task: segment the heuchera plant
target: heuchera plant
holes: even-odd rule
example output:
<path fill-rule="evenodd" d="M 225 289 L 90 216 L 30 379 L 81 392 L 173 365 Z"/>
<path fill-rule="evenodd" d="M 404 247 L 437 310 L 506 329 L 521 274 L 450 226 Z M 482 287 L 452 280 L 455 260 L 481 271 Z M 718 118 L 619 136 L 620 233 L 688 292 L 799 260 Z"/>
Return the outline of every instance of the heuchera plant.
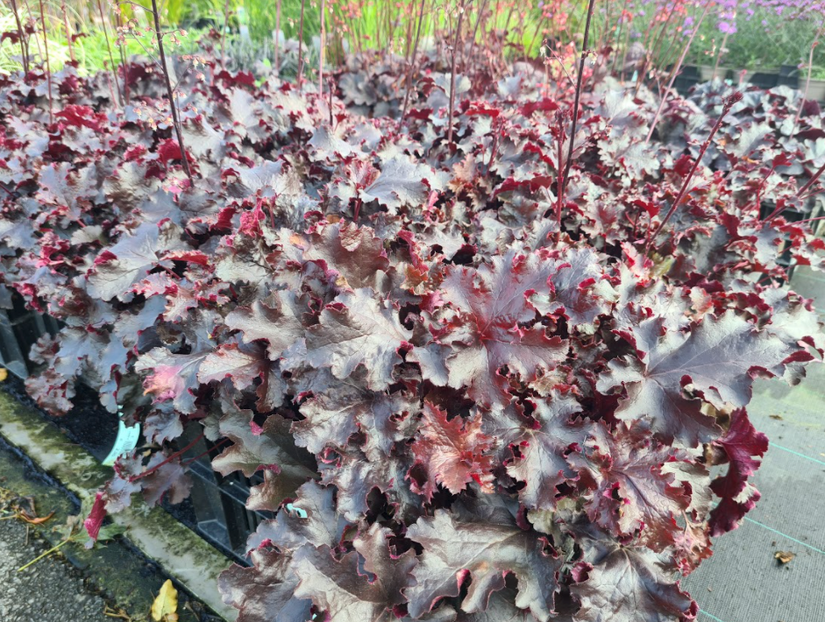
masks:
<path fill-rule="evenodd" d="M 155 453 L 122 456 L 87 523 L 90 533 L 141 489 L 149 503 L 185 498 L 189 485 L 176 439 L 190 429 L 224 445 L 211 463 L 219 473 L 263 474 L 249 496 L 248 508 L 277 512 L 248 541 L 251 566 L 227 569 L 219 582 L 225 601 L 240 610 L 240 622 L 424 620 L 432 621 L 575 620 L 580 622 L 693 619 L 698 607 L 676 581 L 711 555 L 711 538 L 735 528 L 760 496 L 749 482 L 768 441 L 749 423 L 747 409 L 755 376 L 778 376 L 795 383 L 825 348 L 812 304 L 787 288 L 787 261 L 820 269 L 822 243 L 805 223 L 788 222 L 786 207 L 805 214 L 820 162 L 821 114 L 810 104 L 794 127 L 799 95 L 787 89 L 736 95 L 706 87 L 691 100 L 674 98 L 665 105 L 654 141 L 645 141 L 658 102 L 642 88 L 633 96 L 602 83 L 585 88 L 566 189 L 560 197 L 573 98 L 570 81 L 522 63 L 502 78 L 484 55 L 466 51 L 457 89 L 451 141 L 447 140 L 449 78 L 445 59 L 422 52 L 423 73 L 402 120 L 404 65 L 377 57 L 355 57 L 336 76 L 336 96 L 225 71 L 211 61 L 182 77 L 180 109 L 187 154 L 175 142 L 161 80 L 150 65 L 131 65 L 132 103 L 115 112 L 105 77 L 80 78 L 71 67 L 53 75 L 54 119 L 50 124 L 45 75 L 5 77 L 0 84 L 1 300 L 12 290 L 65 325 L 55 339 L 41 339 L 32 355 L 45 366 L 26 385 L 41 406 L 57 416 L 68 411 L 79 378 L 99 390 L 103 405 L 140 424 Z M 182 156 L 190 161 L 192 183 L 181 169 Z"/>

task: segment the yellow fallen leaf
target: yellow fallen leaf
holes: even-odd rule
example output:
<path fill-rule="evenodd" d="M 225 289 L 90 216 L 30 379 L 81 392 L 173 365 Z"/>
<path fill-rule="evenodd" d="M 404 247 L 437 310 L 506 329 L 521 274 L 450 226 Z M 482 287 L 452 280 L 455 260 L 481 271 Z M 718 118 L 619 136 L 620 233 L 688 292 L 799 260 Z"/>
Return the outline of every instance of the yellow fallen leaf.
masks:
<path fill-rule="evenodd" d="M 7 379 L 8 375 L 8 371 L 4 368 L 0 368 L 0 381 L 4 381 Z"/>
<path fill-rule="evenodd" d="M 167 579 L 153 603 L 151 610 L 151 616 L 155 622 L 178 622 L 177 607 L 177 598 L 178 594 L 171 581 Z"/>

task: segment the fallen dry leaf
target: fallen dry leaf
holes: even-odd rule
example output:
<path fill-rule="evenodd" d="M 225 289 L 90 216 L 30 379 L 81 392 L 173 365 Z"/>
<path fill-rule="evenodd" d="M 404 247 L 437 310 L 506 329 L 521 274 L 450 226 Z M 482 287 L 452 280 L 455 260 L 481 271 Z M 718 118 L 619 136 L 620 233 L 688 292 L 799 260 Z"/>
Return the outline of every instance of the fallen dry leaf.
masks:
<path fill-rule="evenodd" d="M 781 415 L 777 414 L 772 414 L 771 413 L 770 418 L 777 420 L 783 420 L 783 418 Z"/>
<path fill-rule="evenodd" d="M 153 603 L 151 610 L 151 616 L 155 622 L 178 622 L 177 605 L 177 598 L 178 594 L 171 581 L 167 579 Z"/>
<path fill-rule="evenodd" d="M 795 554 L 791 552 L 787 551 L 776 551 L 774 557 L 776 559 L 782 564 L 786 564 L 792 560 L 795 556 Z"/>
<path fill-rule="evenodd" d="M 22 520 L 30 524 L 38 525 L 46 522 L 54 516 L 55 512 L 53 511 L 44 517 L 30 517 L 26 511 L 20 511 L 17 516 Z"/>
<path fill-rule="evenodd" d="M 132 622 L 132 617 L 127 614 L 123 609 L 119 608 L 114 609 L 108 606 L 109 605 L 104 605 L 104 609 L 103 614 L 107 617 L 124 620 L 126 622 Z"/>

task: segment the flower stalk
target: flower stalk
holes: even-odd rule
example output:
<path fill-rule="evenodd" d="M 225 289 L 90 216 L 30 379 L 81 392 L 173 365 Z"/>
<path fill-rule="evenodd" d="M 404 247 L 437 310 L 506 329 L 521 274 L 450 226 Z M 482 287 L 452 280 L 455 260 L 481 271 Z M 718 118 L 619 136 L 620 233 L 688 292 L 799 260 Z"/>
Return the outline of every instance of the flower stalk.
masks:
<path fill-rule="evenodd" d="M 301 90 L 303 78 L 303 36 L 304 22 L 305 0 L 301 0 L 300 22 L 299 26 L 298 47 L 298 60 L 297 79 L 298 89 Z"/>
<path fill-rule="evenodd" d="M 658 123 L 659 118 L 675 81 L 676 76 L 680 73 L 681 67 L 697 33 L 707 14 L 711 5 L 713 4 L 712 0 L 708 0 L 705 5 L 704 11 L 695 27 L 691 33 L 690 37 L 681 54 L 677 63 L 671 73 L 667 87 L 661 97 L 659 105 L 650 126 L 649 132 L 644 144 L 649 144 Z"/>
<path fill-rule="evenodd" d="M 451 75 L 450 82 L 449 110 L 448 123 L 448 134 L 447 141 L 449 145 L 453 145 L 453 122 L 455 102 L 456 64 L 458 49 L 461 44 L 461 31 L 463 19 L 465 11 L 465 1 L 463 0 L 459 8 L 459 12 L 452 50 Z"/>
<path fill-rule="evenodd" d="M 275 76 L 279 78 L 280 71 L 279 56 L 281 41 L 281 12 L 282 0 L 277 0 L 276 7 L 276 20 L 275 37 L 276 37 L 274 53 L 274 66 Z"/>
<path fill-rule="evenodd" d="M 50 124 L 53 120 L 53 107 L 52 84 L 52 80 L 49 55 L 48 39 L 43 0 L 39 0 L 39 7 L 44 43 L 48 93 L 49 109 L 49 116 Z"/>
<path fill-rule="evenodd" d="M 409 101 L 412 72 L 415 65 L 417 51 L 419 43 L 426 0 L 420 0 L 417 28 L 410 59 L 405 78 L 405 95 L 400 119 L 403 121 L 405 117 Z"/>
<path fill-rule="evenodd" d="M 809 52 L 809 60 L 807 70 L 807 75 L 803 95 L 794 119 L 793 129 L 795 130 L 800 120 L 805 101 L 807 100 L 813 68 L 813 57 L 815 50 L 819 43 L 819 39 L 825 26 L 818 28 Z"/>
<path fill-rule="evenodd" d="M 68 17 L 68 14 L 65 0 L 61 2 L 61 9 L 67 41 L 68 49 L 70 56 L 70 60 L 74 63 L 76 60 L 74 51 L 72 31 Z"/>
<path fill-rule="evenodd" d="M 653 234 L 648 236 L 646 247 L 646 253 L 657 236 L 676 211 L 685 195 L 687 194 L 690 183 L 708 148 L 715 135 L 718 131 L 725 117 L 736 103 L 742 100 L 742 93 L 737 91 L 725 100 L 722 113 L 714 125 L 709 135 L 702 145 L 699 153 L 683 183 L 677 196 L 669 210 L 656 229 Z"/>
<path fill-rule="evenodd" d="M 17 27 L 21 51 L 21 61 L 23 66 L 24 74 L 29 74 L 29 66 L 28 43 L 26 34 L 22 26 L 17 5 L 16 0 L 11 0 L 11 5 Z"/>
<path fill-rule="evenodd" d="M 106 21 L 101 0 L 97 0 L 97 5 L 101 21 L 101 26 L 106 44 L 110 64 L 111 78 L 113 85 L 113 89 L 117 94 L 117 100 L 115 104 L 122 103 L 122 96 L 116 74 L 116 68 L 106 25 Z"/>
<path fill-rule="evenodd" d="M 159 13 L 157 5 L 157 0 L 151 0 L 153 18 L 161 64 L 171 112 L 174 129 L 181 154 L 181 159 L 184 171 L 191 183 L 193 183 L 193 176 L 189 164 L 180 122 L 174 97 L 174 92 L 171 84 L 163 42 L 163 34 L 161 30 Z"/>
<path fill-rule="evenodd" d="M 572 163 L 579 111 L 579 107 L 583 82 L 586 59 L 589 48 L 588 45 L 588 39 L 595 2 L 595 0 L 589 0 L 588 9 L 583 39 L 582 53 L 580 59 L 572 115 L 571 129 L 567 157 L 564 167 L 560 189 L 559 203 L 563 202 L 562 196 L 565 191 Z"/>

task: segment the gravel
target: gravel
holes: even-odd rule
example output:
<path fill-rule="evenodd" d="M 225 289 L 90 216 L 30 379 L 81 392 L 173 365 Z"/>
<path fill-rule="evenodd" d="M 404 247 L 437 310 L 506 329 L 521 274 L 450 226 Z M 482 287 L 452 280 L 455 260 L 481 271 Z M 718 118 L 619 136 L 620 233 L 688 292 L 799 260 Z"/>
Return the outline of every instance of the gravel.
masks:
<path fill-rule="evenodd" d="M 26 525 L 16 519 L 0 521 L 0 603 L 0 621 L 10 622 L 112 622 L 113 618 L 104 615 L 105 604 L 103 599 L 86 589 L 82 580 L 68 563 L 52 554 L 22 572 L 16 570 L 49 548 L 46 543 L 33 537 L 33 530 L 29 530 L 30 536 L 26 544 Z"/>

